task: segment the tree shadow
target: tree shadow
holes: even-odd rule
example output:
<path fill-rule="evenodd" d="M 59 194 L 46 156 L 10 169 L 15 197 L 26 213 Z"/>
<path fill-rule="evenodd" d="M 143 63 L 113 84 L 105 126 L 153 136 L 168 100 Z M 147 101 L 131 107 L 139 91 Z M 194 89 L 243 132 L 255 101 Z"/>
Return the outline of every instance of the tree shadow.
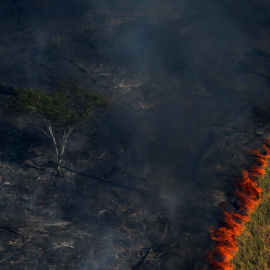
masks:
<path fill-rule="evenodd" d="M 61 167 L 64 169 L 73 173 L 80 175 L 84 177 L 90 178 L 104 184 L 112 185 L 113 186 L 122 188 L 131 190 L 139 193 L 145 196 L 147 195 L 143 192 L 133 187 L 117 184 L 113 182 L 97 177 L 83 172 L 80 172 L 76 170 L 69 168 L 65 167 Z"/>

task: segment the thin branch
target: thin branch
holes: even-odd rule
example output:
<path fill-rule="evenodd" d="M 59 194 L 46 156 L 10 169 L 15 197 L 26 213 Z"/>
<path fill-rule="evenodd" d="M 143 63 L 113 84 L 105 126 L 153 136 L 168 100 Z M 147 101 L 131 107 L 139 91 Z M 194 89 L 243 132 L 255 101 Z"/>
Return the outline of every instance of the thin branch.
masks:
<path fill-rule="evenodd" d="M 53 142 L 54 143 L 57 156 L 57 161 L 59 157 L 59 153 L 56 140 L 55 137 L 55 136 L 52 125 L 51 124 L 49 120 L 48 122 L 48 129 L 51 135 Z"/>
<path fill-rule="evenodd" d="M 41 133 L 44 133 L 47 137 L 51 138 L 51 134 L 48 132 L 47 131 L 48 128 L 46 126 L 45 128 L 40 126 L 36 127 L 41 131 L 43 132 Z"/>

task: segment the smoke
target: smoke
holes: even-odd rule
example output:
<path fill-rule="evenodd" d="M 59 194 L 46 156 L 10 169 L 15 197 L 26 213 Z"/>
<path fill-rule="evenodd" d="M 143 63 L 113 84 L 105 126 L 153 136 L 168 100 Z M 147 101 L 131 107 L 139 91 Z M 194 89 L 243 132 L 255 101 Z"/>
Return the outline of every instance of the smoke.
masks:
<path fill-rule="evenodd" d="M 143 209 L 152 217 L 164 212 L 171 229 L 166 237 L 158 237 L 158 228 L 154 238 L 150 228 L 143 230 L 149 246 L 179 239 L 184 233 L 191 233 L 206 250 L 209 246 L 209 227 L 218 223 L 220 217 L 218 204 L 229 200 L 235 183 L 228 177 L 232 172 L 238 174 L 249 162 L 242 155 L 254 138 L 252 112 L 253 106 L 258 106 L 269 97 L 266 63 L 264 59 L 266 35 L 263 31 L 267 24 L 266 13 L 259 11 L 268 4 L 262 0 L 259 5 L 261 9 L 255 12 L 252 5 L 239 1 L 223 4 L 213 0 L 203 1 L 156 1 L 152 0 L 128 1 L 74 1 L 29 1 L 22 6 L 15 0 L 15 8 L 18 12 L 12 15 L 16 20 L 11 30 L 15 32 L 16 27 L 22 29 L 26 39 L 25 44 L 7 49 L 8 53 L 28 61 L 22 65 L 18 60 L 5 57 L 2 52 L 2 70 L 10 60 L 15 69 L 6 80 L 3 74 L 0 79 L 14 86 L 42 86 L 46 88 L 55 80 L 68 77 L 76 77 L 86 86 L 111 96 L 113 103 L 111 111 L 100 121 L 93 123 L 72 138 L 66 150 L 75 155 L 79 151 L 92 151 L 81 165 L 80 170 L 92 169 L 91 173 L 121 185 L 143 190 L 150 197 L 144 198 L 122 194 L 114 200 L 130 200 L 130 208 Z M 117 269 L 110 265 L 110 248 L 114 245 L 114 258 L 121 255 L 122 244 L 113 245 L 105 236 L 101 241 L 104 252 L 86 263 L 92 269 Z M 96 167 L 87 163 L 94 159 L 94 153 L 97 158 Z M 267 133 L 267 126 L 259 135 L 262 139 Z M 80 203 L 80 213 L 88 210 Z M 122 264 L 126 267 L 128 259 L 124 256 Z M 216 194 L 222 192 L 226 195 L 219 199 Z M 254 37 L 254 27 L 261 33 Z M 172 261 L 180 262 L 177 255 Z M 6 9 L 12 7 L 5 1 Z M 18 44 L 10 40 L 8 44 Z M 135 244 L 133 237 L 129 242 Z M 139 179 L 140 185 L 133 179 Z M 173 269 L 175 263 L 167 269 Z M 138 233 L 139 229 L 132 232 Z"/>
<path fill-rule="evenodd" d="M 31 194 L 31 195 L 28 202 L 26 204 L 27 207 L 32 210 L 34 207 L 35 209 L 36 204 L 36 200 L 37 201 L 39 196 L 40 196 L 41 191 L 42 193 L 42 186 L 38 186 L 33 194 Z"/>

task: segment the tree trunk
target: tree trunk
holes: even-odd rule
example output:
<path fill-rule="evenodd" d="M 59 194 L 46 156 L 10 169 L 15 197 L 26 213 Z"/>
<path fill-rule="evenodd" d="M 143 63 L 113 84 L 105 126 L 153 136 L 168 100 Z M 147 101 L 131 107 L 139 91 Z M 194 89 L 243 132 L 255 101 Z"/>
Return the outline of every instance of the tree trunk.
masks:
<path fill-rule="evenodd" d="M 49 121 L 47 122 L 45 119 L 45 123 L 47 123 L 47 126 L 50 136 L 45 132 L 48 136 L 52 138 L 55 147 L 57 166 L 57 175 L 58 177 L 61 173 L 61 165 L 64 152 L 67 141 L 75 126 L 69 127 L 67 131 L 66 130 L 65 128 L 63 129 L 62 138 L 60 141 L 60 146 L 57 142 L 57 141 L 53 127 Z"/>
<path fill-rule="evenodd" d="M 61 151 L 60 151 L 57 153 L 61 152 L 60 153 L 57 157 L 57 175 L 58 177 L 61 173 L 61 165 L 62 161 L 65 148 L 66 143 L 65 143 L 61 145 Z"/>
<path fill-rule="evenodd" d="M 58 177 L 61 173 L 61 165 L 62 159 L 60 159 L 59 161 L 58 159 L 57 166 L 57 175 Z"/>

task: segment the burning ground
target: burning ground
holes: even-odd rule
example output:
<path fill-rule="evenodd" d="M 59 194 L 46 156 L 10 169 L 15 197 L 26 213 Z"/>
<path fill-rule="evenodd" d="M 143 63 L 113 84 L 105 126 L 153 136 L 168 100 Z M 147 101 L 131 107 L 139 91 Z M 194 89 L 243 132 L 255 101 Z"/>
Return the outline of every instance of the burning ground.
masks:
<path fill-rule="evenodd" d="M 202 268 L 207 265 L 206 253 L 214 247 L 209 232 L 211 225 L 219 226 L 224 217 L 221 206 L 229 213 L 240 209 L 235 193 L 236 185 L 243 169 L 249 168 L 255 161 L 248 153 L 248 149 L 258 149 L 269 135 L 269 14 L 269 1 L 204 1 L 203 5 L 198 1 L 136 1 L 79 1 L 4 1 L 0 3 L 1 71 L 1 138 L 0 142 L 1 160 L 1 224 L 0 269 L 189 269 Z M 51 144 L 35 127 L 29 116 L 15 117 L 7 109 L 7 97 L 14 87 L 43 87 L 48 89 L 57 79 L 77 77 L 83 85 L 111 96 L 113 103 L 112 110 L 99 116 L 99 120 L 77 130 L 67 146 L 63 177 L 54 177 L 53 150 Z"/>
<path fill-rule="evenodd" d="M 262 147 L 262 151 L 256 150 L 251 151 L 251 153 L 255 158 L 255 163 L 250 167 L 249 171 L 243 169 L 242 176 L 237 184 L 236 195 L 238 199 L 238 212 L 230 212 L 224 211 L 224 224 L 217 229 L 210 229 L 211 237 L 216 243 L 215 247 L 207 255 L 209 263 L 214 269 L 219 269 L 232 270 L 233 268 L 231 261 L 234 257 L 238 249 L 237 237 L 241 235 L 245 227 L 245 223 L 250 222 L 250 216 L 254 211 L 260 202 L 262 189 L 258 184 L 258 180 L 266 174 L 267 162 L 270 156 L 270 149 L 268 148 L 270 144 L 270 139 L 268 139 Z"/>

